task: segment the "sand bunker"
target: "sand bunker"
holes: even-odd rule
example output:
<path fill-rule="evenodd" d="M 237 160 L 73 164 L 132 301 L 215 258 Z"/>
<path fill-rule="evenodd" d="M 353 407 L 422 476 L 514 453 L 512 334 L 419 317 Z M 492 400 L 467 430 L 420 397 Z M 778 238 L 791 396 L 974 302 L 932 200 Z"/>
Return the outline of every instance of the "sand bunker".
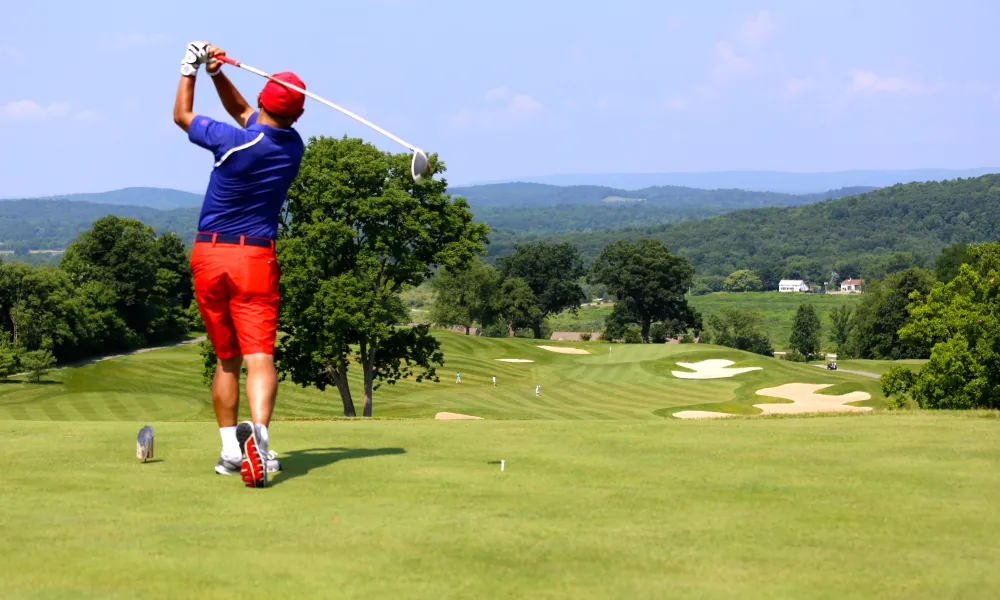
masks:
<path fill-rule="evenodd" d="M 516 363 L 533 363 L 534 361 L 533 360 L 525 359 L 494 359 L 501 362 Z"/>
<path fill-rule="evenodd" d="M 671 415 L 674 417 L 684 419 L 712 419 L 732 417 L 737 416 L 733 414 L 707 411 L 680 411 Z"/>
<path fill-rule="evenodd" d="M 840 396 L 816 394 L 820 390 L 831 386 L 834 384 L 814 384 L 790 383 L 778 387 L 758 390 L 757 395 L 793 400 L 792 404 L 755 404 L 754 406 L 761 409 L 764 414 L 792 414 L 822 412 L 862 412 L 871 411 L 872 407 L 859 407 L 846 405 L 846 403 L 868 400 L 872 397 L 867 392 L 853 392 Z"/>
<path fill-rule="evenodd" d="M 456 413 L 446 412 L 440 412 L 435 415 L 435 420 L 484 420 L 480 417 L 460 414 Z"/>
<path fill-rule="evenodd" d="M 551 352 L 566 354 L 579 354 L 586 355 L 591 354 L 586 350 L 577 348 L 549 346 L 542 345 L 537 347 Z"/>
<path fill-rule="evenodd" d="M 732 361 L 723 359 L 712 359 L 703 361 L 696 363 L 688 363 L 678 362 L 677 366 L 688 369 L 694 372 L 682 371 L 671 371 L 675 377 L 683 379 L 709 379 L 728 378 L 740 374 L 752 371 L 761 370 L 761 367 L 725 368 L 736 363 Z"/>

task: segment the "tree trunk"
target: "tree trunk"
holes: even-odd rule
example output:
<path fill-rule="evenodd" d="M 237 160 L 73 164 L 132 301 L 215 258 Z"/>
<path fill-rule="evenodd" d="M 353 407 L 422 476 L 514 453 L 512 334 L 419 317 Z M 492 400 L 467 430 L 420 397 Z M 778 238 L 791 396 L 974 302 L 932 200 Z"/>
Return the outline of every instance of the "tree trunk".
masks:
<path fill-rule="evenodd" d="M 345 417 L 355 417 L 356 413 L 351 392 L 347 378 L 347 367 L 346 363 L 341 363 L 338 367 L 328 362 L 327 367 L 328 373 L 335 384 L 341 396 Z"/>
<path fill-rule="evenodd" d="M 506 323 L 506 324 L 508 331 L 508 337 L 510 338 L 514 338 L 515 336 L 515 330 L 512 324 L 513 323 Z"/>
<path fill-rule="evenodd" d="M 363 412 L 363 417 L 372 417 L 373 375 L 374 355 L 375 351 L 374 348 L 368 350 L 367 345 L 362 341 L 360 348 L 363 364 L 364 399 Z"/>
<path fill-rule="evenodd" d="M 470 335 L 470 326 L 466 325 L 465 328 L 465 335 Z"/>
<path fill-rule="evenodd" d="M 541 320 L 532 324 L 533 335 L 535 339 L 542 339 Z"/>
<path fill-rule="evenodd" d="M 649 336 L 651 324 L 651 317 L 644 317 L 642 320 L 642 327 L 641 331 L 642 339 L 644 343 L 649 343 Z"/>

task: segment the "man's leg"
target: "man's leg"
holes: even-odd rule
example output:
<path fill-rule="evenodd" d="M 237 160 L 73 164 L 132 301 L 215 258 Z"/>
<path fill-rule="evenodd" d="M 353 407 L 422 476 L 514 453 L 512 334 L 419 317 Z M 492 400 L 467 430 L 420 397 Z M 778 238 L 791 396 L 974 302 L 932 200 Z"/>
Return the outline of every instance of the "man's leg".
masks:
<path fill-rule="evenodd" d="M 233 358 L 218 360 L 212 384 L 212 400 L 219 427 L 235 427 L 237 423 L 239 399 L 239 378 L 242 365 L 242 357 L 237 356 Z"/>
<path fill-rule="evenodd" d="M 277 378 L 273 355 L 260 353 L 245 356 L 248 372 L 246 386 L 246 392 L 250 410 L 252 422 L 258 425 L 269 426 L 272 413 L 275 405 L 277 389 Z"/>
<path fill-rule="evenodd" d="M 239 391 L 239 378 L 241 363 L 235 329 L 229 314 L 229 287 L 225 270 L 225 257 L 220 255 L 218 250 L 205 243 L 196 243 L 191 260 L 196 300 L 211 344 L 218 358 L 212 384 L 212 398 L 223 448 L 214 472 L 221 474 L 238 474 L 241 452 L 236 436 L 236 421 L 238 413 Z"/>

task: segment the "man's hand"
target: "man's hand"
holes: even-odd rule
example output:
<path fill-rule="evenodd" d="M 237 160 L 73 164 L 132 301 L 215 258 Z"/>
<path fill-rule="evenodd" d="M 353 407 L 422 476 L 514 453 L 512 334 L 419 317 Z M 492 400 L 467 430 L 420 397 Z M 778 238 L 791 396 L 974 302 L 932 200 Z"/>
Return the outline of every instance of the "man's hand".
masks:
<path fill-rule="evenodd" d="M 222 62 L 215 59 L 218 56 L 226 56 L 226 51 L 209 44 L 207 47 L 207 52 L 208 58 L 206 64 L 206 70 L 209 74 L 209 75 L 214 77 L 220 70 L 223 64 Z"/>
<path fill-rule="evenodd" d="M 208 52 L 209 44 L 205 42 L 194 41 L 188 44 L 184 57 L 181 62 L 181 74 L 185 76 L 192 77 L 196 75 L 200 66 L 209 61 L 209 54 Z"/>

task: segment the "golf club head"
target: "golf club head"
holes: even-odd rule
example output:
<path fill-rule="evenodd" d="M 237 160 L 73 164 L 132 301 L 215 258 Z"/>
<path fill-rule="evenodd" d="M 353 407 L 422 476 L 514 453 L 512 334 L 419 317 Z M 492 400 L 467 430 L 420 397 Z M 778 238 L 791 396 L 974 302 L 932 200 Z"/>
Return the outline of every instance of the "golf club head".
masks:
<path fill-rule="evenodd" d="M 414 181 L 419 184 L 431 178 L 431 172 L 429 160 L 426 154 L 421 149 L 415 149 L 411 163 L 411 171 Z"/>
<path fill-rule="evenodd" d="M 137 437 L 137 458 L 144 461 L 153 458 L 153 453 L 154 443 L 153 445 L 154 433 L 152 427 L 147 425 L 141 429 Z"/>

